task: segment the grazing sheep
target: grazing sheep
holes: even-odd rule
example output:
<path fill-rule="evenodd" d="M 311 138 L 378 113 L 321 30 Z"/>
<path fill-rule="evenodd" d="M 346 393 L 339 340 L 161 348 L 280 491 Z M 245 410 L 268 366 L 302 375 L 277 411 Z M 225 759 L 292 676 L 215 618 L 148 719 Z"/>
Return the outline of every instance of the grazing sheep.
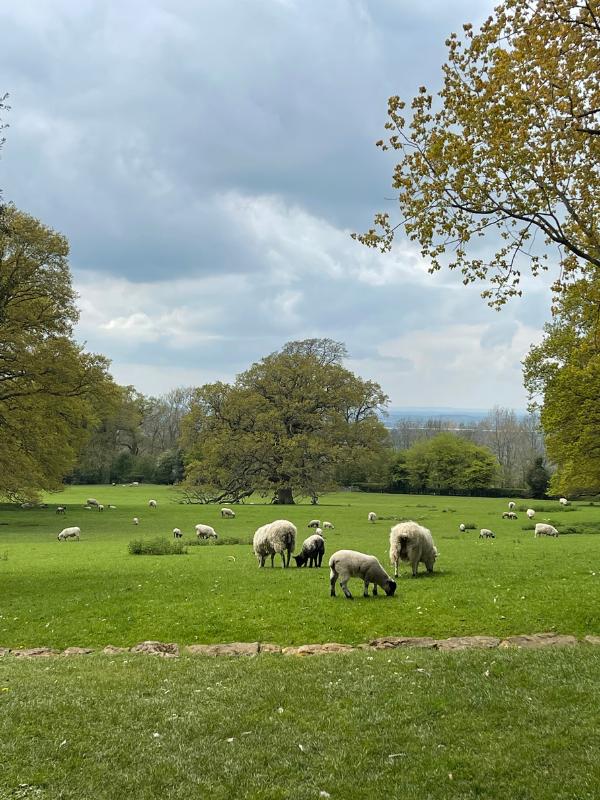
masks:
<path fill-rule="evenodd" d="M 535 525 L 534 538 L 545 536 L 558 537 L 559 534 L 556 528 L 551 525 L 543 523 L 538 523 Z"/>
<path fill-rule="evenodd" d="M 329 560 L 330 574 L 330 596 L 335 597 L 335 586 L 338 579 L 343 592 L 347 599 L 352 599 L 352 595 L 347 587 L 348 580 L 353 577 L 362 579 L 364 583 L 364 597 L 368 596 L 369 583 L 373 583 L 373 595 L 377 596 L 377 587 L 380 586 L 388 596 L 392 596 L 396 590 L 397 584 L 385 571 L 378 559 L 374 556 L 351 550 L 339 550 L 334 553 Z"/>
<path fill-rule="evenodd" d="M 92 510 L 92 506 L 86 505 L 85 507 L 84 505 L 84 510 Z"/>
<path fill-rule="evenodd" d="M 115 505 L 109 504 L 108 507 L 111 510 L 115 510 L 118 508 Z"/>
<path fill-rule="evenodd" d="M 96 499 L 92 498 L 88 498 L 86 501 L 86 505 L 88 506 L 92 506 L 96 507 L 100 504 L 99 503 Z"/>
<path fill-rule="evenodd" d="M 461 532 L 465 532 L 466 531 L 466 527 L 464 523 L 462 523 L 459 525 L 459 529 Z"/>
<path fill-rule="evenodd" d="M 531 509 L 527 509 L 526 514 L 529 519 L 533 519 L 535 515 L 535 510 Z"/>
<path fill-rule="evenodd" d="M 432 574 L 434 565 L 438 552 L 434 544 L 430 531 L 414 521 L 408 521 L 392 527 L 390 534 L 390 549 L 389 554 L 390 560 L 394 567 L 394 576 L 398 578 L 398 561 L 402 560 L 411 564 L 413 577 L 417 577 L 418 563 L 423 561 L 428 572 Z"/>
<path fill-rule="evenodd" d="M 485 538 L 483 539 L 491 538 L 495 538 L 495 535 L 491 530 L 484 528 L 480 530 L 479 538 Z"/>
<path fill-rule="evenodd" d="M 222 518 L 235 518 L 235 515 L 236 516 L 234 511 L 228 508 L 222 508 L 220 513 Z"/>
<path fill-rule="evenodd" d="M 134 525 L 138 525 L 139 523 L 139 518 L 135 517 L 133 519 L 133 523 Z"/>
<path fill-rule="evenodd" d="M 369 512 L 368 515 L 368 521 L 372 523 L 374 523 L 377 519 L 377 514 L 374 512 Z"/>
<path fill-rule="evenodd" d="M 215 530 L 211 526 L 203 524 L 197 524 L 195 527 L 196 534 L 199 539 L 217 539 L 218 535 Z"/>
<path fill-rule="evenodd" d="M 317 532 L 304 540 L 300 554 L 293 557 L 296 563 L 296 566 L 300 568 L 304 566 L 308 563 L 308 567 L 321 567 L 323 557 L 325 550 L 325 542 L 323 538 L 318 532 L 321 529 L 317 529 Z"/>
<path fill-rule="evenodd" d="M 64 541 L 70 539 L 74 539 L 79 540 L 81 531 L 79 527 L 69 527 L 62 530 L 58 535 L 58 541 Z"/>
<path fill-rule="evenodd" d="M 518 518 L 517 517 L 516 513 L 512 512 L 505 512 L 501 515 L 503 519 L 515 520 Z"/>
<path fill-rule="evenodd" d="M 559 500 L 559 503 L 563 506 L 567 506 L 569 503 L 568 499 L 563 497 L 562 496 Z"/>
<path fill-rule="evenodd" d="M 157 501 L 152 499 L 148 501 L 148 506 L 151 508 L 157 508 Z"/>
<path fill-rule="evenodd" d="M 259 568 L 264 567 L 267 555 L 271 557 L 271 566 L 274 567 L 274 557 L 276 553 L 281 554 L 283 567 L 288 568 L 295 543 L 297 530 L 293 523 L 286 520 L 277 520 L 257 528 L 253 540 L 253 549 L 259 563 Z"/>
<path fill-rule="evenodd" d="M 98 506 L 97 507 L 99 512 L 103 512 L 105 508 L 106 507 L 102 504 L 98 504 Z"/>
<path fill-rule="evenodd" d="M 66 512 L 66 506 L 57 506 L 55 513 L 58 514 L 65 514 Z"/>
<path fill-rule="evenodd" d="M 174 538 L 182 538 L 183 535 L 180 529 L 176 527 L 177 528 L 174 528 L 172 532 Z"/>
<path fill-rule="evenodd" d="M 129 484 L 130 486 L 135 487 L 139 486 L 139 482 L 138 481 L 134 481 Z"/>
<path fill-rule="evenodd" d="M 23 509 L 30 509 L 35 507 L 35 504 L 32 502 L 23 502 L 25 503 L 21 503 L 20 507 Z"/>
<path fill-rule="evenodd" d="M 509 511 L 514 511 L 516 508 L 516 503 L 511 501 L 508 504 Z"/>
<path fill-rule="evenodd" d="M 334 525 L 330 522 L 328 521 L 324 521 L 322 527 L 324 529 L 334 529 Z"/>
<path fill-rule="evenodd" d="M 321 523 L 318 519 L 313 519 L 308 523 L 307 527 L 310 528 L 317 528 L 321 527 Z"/>

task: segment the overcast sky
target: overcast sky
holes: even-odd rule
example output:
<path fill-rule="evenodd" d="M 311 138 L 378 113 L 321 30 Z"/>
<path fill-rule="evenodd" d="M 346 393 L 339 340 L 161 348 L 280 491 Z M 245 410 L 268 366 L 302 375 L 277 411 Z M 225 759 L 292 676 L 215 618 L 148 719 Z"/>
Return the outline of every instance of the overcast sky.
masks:
<path fill-rule="evenodd" d="M 397 211 L 390 182 L 394 156 L 377 151 L 373 143 L 383 135 L 388 95 L 410 98 L 421 83 L 438 89 L 447 35 L 467 21 L 480 22 L 494 4 L 484 0 L 168 0 L 23 0 L 0 7 L 0 92 L 10 92 L 9 128 L 0 166 L 0 186 L 8 200 L 65 234 L 71 243 L 71 265 L 82 311 L 77 338 L 111 358 L 115 380 L 156 395 L 176 386 L 232 379 L 234 375 L 290 340 L 319 336 L 344 341 L 351 356 L 346 365 L 366 378 L 378 380 L 395 405 L 486 408 L 495 404 L 524 408 L 520 360 L 539 337 L 550 306 L 549 281 L 526 282 L 527 293 L 498 314 L 478 298 L 482 287 L 465 287 L 453 273 L 429 275 L 416 247 L 400 237 L 392 254 L 380 255 L 351 240 L 349 233 L 368 229 L 377 210 Z"/>

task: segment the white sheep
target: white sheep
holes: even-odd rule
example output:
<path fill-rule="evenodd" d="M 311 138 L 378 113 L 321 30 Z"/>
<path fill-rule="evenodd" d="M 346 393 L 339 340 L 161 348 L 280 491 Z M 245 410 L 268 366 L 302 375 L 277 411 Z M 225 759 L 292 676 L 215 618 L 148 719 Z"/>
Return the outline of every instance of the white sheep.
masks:
<path fill-rule="evenodd" d="M 59 506 L 61 505 L 57 506 L 55 513 L 58 514 L 65 514 L 66 512 L 66 506 Z"/>
<path fill-rule="evenodd" d="M 58 535 L 58 541 L 64 541 L 70 539 L 74 539 L 79 540 L 81 531 L 79 527 L 69 527 L 62 530 Z"/>
<path fill-rule="evenodd" d="M 330 596 L 335 597 L 335 586 L 338 579 L 343 592 L 347 599 L 353 599 L 347 587 L 348 580 L 353 577 L 362 579 L 364 583 L 364 597 L 368 596 L 369 583 L 373 583 L 373 595 L 377 596 L 377 586 L 381 587 L 388 596 L 392 596 L 396 590 L 397 584 L 385 571 L 378 559 L 374 556 L 351 550 L 339 550 L 332 555 L 329 561 L 330 573 Z"/>
<path fill-rule="evenodd" d="M 96 507 L 100 504 L 99 503 L 96 498 L 89 498 L 85 501 L 87 506 L 92 506 Z"/>
<path fill-rule="evenodd" d="M 308 567 L 321 567 L 323 557 L 325 550 L 325 542 L 323 538 L 319 533 L 320 529 L 317 528 L 316 532 L 304 540 L 300 554 L 293 557 L 296 563 L 297 567 L 301 568 L 308 563 Z"/>
<path fill-rule="evenodd" d="M 183 535 L 180 529 L 176 527 L 172 531 L 174 539 L 175 538 L 182 538 Z"/>
<path fill-rule="evenodd" d="M 559 534 L 556 528 L 549 524 L 542 523 L 538 523 L 535 525 L 534 538 L 545 536 L 558 537 Z"/>
<path fill-rule="evenodd" d="M 257 528 L 253 540 L 253 549 L 259 563 L 259 568 L 264 567 L 267 555 L 271 557 L 271 565 L 273 568 L 275 554 L 279 553 L 282 558 L 282 564 L 284 568 L 288 567 L 295 544 L 297 529 L 289 520 L 277 520 Z"/>
<path fill-rule="evenodd" d="M 98 506 L 97 507 L 99 512 L 103 512 L 105 508 L 106 507 L 102 504 L 98 504 Z"/>
<path fill-rule="evenodd" d="M 310 528 L 317 528 L 321 527 L 321 522 L 317 519 L 313 519 L 308 523 L 307 527 Z"/>
<path fill-rule="evenodd" d="M 331 522 L 327 521 L 323 521 L 322 529 L 334 529 L 334 525 Z"/>
<path fill-rule="evenodd" d="M 203 524 L 198 524 L 195 526 L 196 536 L 200 539 L 217 539 L 218 535 L 215 530 L 211 526 Z"/>
<path fill-rule="evenodd" d="M 563 506 L 567 506 L 569 503 L 568 499 L 563 497 L 562 496 L 559 500 L 559 503 Z"/>
<path fill-rule="evenodd" d="M 157 508 L 157 501 L 153 499 L 150 499 L 148 502 L 148 506 L 153 509 Z"/>
<path fill-rule="evenodd" d="M 374 512 L 369 512 L 368 515 L 368 522 L 373 523 L 377 520 L 377 514 Z"/>
<path fill-rule="evenodd" d="M 495 538 L 495 534 L 489 529 L 483 528 L 480 531 L 479 538 L 485 538 L 483 539 L 491 538 Z"/>
<path fill-rule="evenodd" d="M 505 512 L 501 515 L 503 519 L 516 520 L 517 518 L 517 514 L 511 511 L 512 512 Z"/>
<path fill-rule="evenodd" d="M 463 523 L 462 522 L 459 526 L 459 529 L 461 532 L 465 532 L 466 530 L 466 525 Z"/>
<path fill-rule="evenodd" d="M 402 560 L 411 564 L 413 577 L 417 576 L 418 565 L 420 561 L 425 564 L 428 573 L 432 573 L 434 565 L 438 552 L 434 544 L 430 531 L 426 528 L 413 521 L 407 521 L 392 527 L 389 538 L 390 544 L 389 558 L 394 567 L 394 576 L 398 578 L 398 561 Z"/>
<path fill-rule="evenodd" d="M 530 508 L 528 510 L 527 508 L 526 514 L 527 516 L 530 520 L 534 518 L 535 514 L 535 510 L 534 510 Z"/>
<path fill-rule="evenodd" d="M 108 507 L 111 510 L 115 510 L 118 508 L 115 505 L 109 504 Z"/>
<path fill-rule="evenodd" d="M 516 508 L 516 503 L 511 501 L 508 504 L 509 511 L 514 511 Z"/>
<path fill-rule="evenodd" d="M 133 523 L 134 525 L 138 525 L 139 523 L 139 518 L 135 517 L 133 519 Z"/>
<path fill-rule="evenodd" d="M 220 512 L 222 518 L 235 518 L 235 515 L 236 516 L 234 511 L 228 508 L 222 508 Z"/>

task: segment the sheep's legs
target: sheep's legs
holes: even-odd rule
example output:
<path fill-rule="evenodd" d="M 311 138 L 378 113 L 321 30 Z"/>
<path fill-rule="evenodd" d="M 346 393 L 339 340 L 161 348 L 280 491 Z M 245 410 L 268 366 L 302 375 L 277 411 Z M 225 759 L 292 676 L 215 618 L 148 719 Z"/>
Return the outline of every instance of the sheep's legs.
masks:
<path fill-rule="evenodd" d="M 340 585 L 344 594 L 347 599 L 353 599 L 352 595 L 348 589 L 347 586 L 347 582 L 348 578 L 344 579 L 343 581 L 340 577 Z"/>
<path fill-rule="evenodd" d="M 373 587 L 373 593 L 372 591 L 373 596 L 377 596 L 378 595 L 377 586 L 375 583 Z"/>
<path fill-rule="evenodd" d="M 332 569 L 331 568 L 330 575 L 330 596 L 334 597 L 336 596 L 335 587 L 337 579 L 337 573 Z"/>
<path fill-rule="evenodd" d="M 273 569 L 274 565 L 274 554 L 271 554 L 271 566 Z"/>
<path fill-rule="evenodd" d="M 397 558 L 394 562 L 394 575 L 397 579 L 398 575 L 398 562 Z"/>

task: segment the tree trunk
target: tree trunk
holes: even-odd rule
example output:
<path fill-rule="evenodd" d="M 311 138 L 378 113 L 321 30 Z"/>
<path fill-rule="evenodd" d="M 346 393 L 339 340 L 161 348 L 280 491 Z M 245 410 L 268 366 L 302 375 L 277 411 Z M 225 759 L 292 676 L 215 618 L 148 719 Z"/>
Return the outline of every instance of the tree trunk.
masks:
<path fill-rule="evenodd" d="M 295 504 L 293 497 L 292 489 L 289 487 L 285 487 L 277 489 L 277 505 L 288 505 Z"/>

